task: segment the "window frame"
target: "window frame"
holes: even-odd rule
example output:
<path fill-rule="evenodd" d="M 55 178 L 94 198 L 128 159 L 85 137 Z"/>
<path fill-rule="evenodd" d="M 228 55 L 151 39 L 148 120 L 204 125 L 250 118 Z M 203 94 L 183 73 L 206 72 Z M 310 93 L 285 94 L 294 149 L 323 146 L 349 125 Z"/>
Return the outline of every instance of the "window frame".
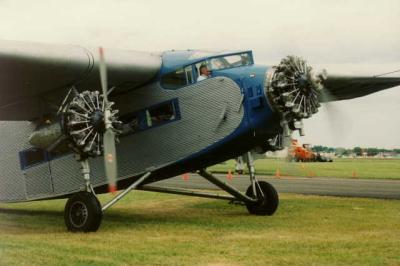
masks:
<path fill-rule="evenodd" d="M 236 52 L 211 56 L 195 61 L 189 64 L 184 65 L 169 72 L 162 74 L 161 78 L 160 79 L 160 85 L 163 89 L 168 90 L 177 90 L 197 83 L 197 79 L 199 75 L 199 70 L 196 65 L 202 65 L 200 64 L 206 63 L 208 67 L 210 70 L 215 71 L 219 71 L 241 67 L 249 66 L 254 65 L 254 59 L 253 54 L 251 50 L 247 50 L 247 51 Z M 215 59 L 213 58 L 227 57 L 237 55 L 241 55 L 246 53 L 249 57 L 249 63 L 245 65 L 241 65 L 220 69 L 218 69 L 212 70 L 210 64 L 210 60 Z M 186 84 L 175 88 L 170 88 L 166 87 L 162 81 L 163 77 L 166 75 L 176 72 L 182 69 L 185 74 L 186 80 L 187 80 Z M 188 84 L 188 80 L 185 69 L 185 68 L 190 67 L 192 68 L 192 82 Z"/>

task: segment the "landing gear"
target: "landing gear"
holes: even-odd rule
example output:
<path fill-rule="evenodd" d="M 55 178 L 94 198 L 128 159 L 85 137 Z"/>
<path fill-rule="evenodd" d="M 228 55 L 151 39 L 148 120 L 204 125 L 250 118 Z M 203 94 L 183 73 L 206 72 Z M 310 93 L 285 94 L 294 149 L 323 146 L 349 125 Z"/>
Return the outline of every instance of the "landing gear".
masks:
<path fill-rule="evenodd" d="M 199 175 L 200 175 L 212 183 L 219 187 L 233 196 L 233 198 L 224 196 L 224 197 L 217 195 L 208 195 L 200 194 L 195 192 L 171 190 L 170 188 L 169 191 L 145 187 L 141 189 L 153 190 L 154 191 L 195 196 L 224 199 L 229 199 L 233 202 L 243 202 L 246 206 L 250 214 L 261 215 L 273 215 L 277 209 L 279 204 L 279 200 L 278 193 L 272 185 L 263 181 L 258 181 L 255 175 L 255 171 L 254 164 L 251 152 L 246 153 L 246 160 L 251 183 L 245 194 L 214 176 L 203 169 L 199 171 Z"/>
<path fill-rule="evenodd" d="M 84 178 L 85 182 L 85 187 L 84 191 L 79 192 L 71 196 L 67 202 L 64 211 L 64 218 L 66 226 L 68 231 L 75 232 L 93 232 L 97 231 L 101 223 L 102 217 L 102 210 L 101 205 L 94 193 L 92 186 L 90 182 L 90 168 L 89 163 L 87 158 L 80 161 L 81 165 L 81 172 Z"/>
<path fill-rule="evenodd" d="M 89 191 L 83 191 L 72 195 L 67 202 L 65 207 L 64 214 L 64 218 L 66 226 L 68 231 L 75 232 L 93 232 L 97 231 L 100 225 L 102 220 L 103 212 L 113 205 L 121 199 L 131 191 L 136 188 L 152 174 L 149 171 L 133 183 L 126 189 L 115 197 L 109 202 L 102 207 L 95 194 L 89 182 L 88 187 Z M 87 169 L 82 171 L 87 171 Z M 89 174 L 87 172 L 87 177 Z"/>
<path fill-rule="evenodd" d="M 246 157 L 247 161 L 247 165 L 250 176 L 251 185 L 247 188 L 246 194 L 249 198 L 256 199 L 256 202 L 251 202 L 249 201 L 245 202 L 247 208 L 250 214 L 261 215 L 273 215 L 278 207 L 279 203 L 279 199 L 278 194 L 274 187 L 270 184 L 266 182 L 257 180 L 255 174 L 255 170 L 254 163 L 251 152 L 247 152 Z"/>
<path fill-rule="evenodd" d="M 97 231 L 101 223 L 102 217 L 102 210 L 101 205 L 94 193 L 90 180 L 90 168 L 89 163 L 87 158 L 80 161 L 81 165 L 81 172 L 85 181 L 85 190 L 72 195 L 67 202 L 64 211 L 64 218 L 66 226 L 68 231 L 75 232 L 93 232 Z"/>
<path fill-rule="evenodd" d="M 257 181 L 256 186 L 256 191 L 257 195 L 254 195 L 253 188 L 251 184 L 246 191 L 246 196 L 253 198 L 258 198 L 257 202 L 245 202 L 246 206 L 250 214 L 261 215 L 273 215 L 277 209 L 279 204 L 279 199 L 278 194 L 274 187 L 270 184 L 266 182 L 262 181 Z"/>
<path fill-rule="evenodd" d="M 72 232 L 93 232 L 97 231 L 101 223 L 102 217 L 102 211 L 101 206 L 98 200 L 94 194 L 89 192 L 80 192 L 75 194 L 70 197 L 66 204 L 64 212 L 64 218 L 67 229 Z"/>

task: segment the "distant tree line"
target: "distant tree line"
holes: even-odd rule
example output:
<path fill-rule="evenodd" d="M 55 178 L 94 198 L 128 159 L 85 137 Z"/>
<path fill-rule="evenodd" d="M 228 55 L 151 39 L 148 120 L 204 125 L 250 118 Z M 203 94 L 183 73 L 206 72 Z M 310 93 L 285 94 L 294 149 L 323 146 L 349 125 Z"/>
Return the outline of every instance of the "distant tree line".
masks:
<path fill-rule="evenodd" d="M 365 152 L 367 156 L 374 156 L 379 154 L 380 153 L 393 153 L 397 155 L 400 155 L 400 149 L 387 149 L 371 147 L 368 148 L 356 147 L 349 149 L 339 147 L 339 148 L 328 147 L 326 146 L 317 145 L 312 147 L 312 150 L 315 152 L 330 153 L 334 153 L 339 156 L 350 156 L 348 155 L 354 154 L 357 156 L 361 156 L 365 154 Z"/>

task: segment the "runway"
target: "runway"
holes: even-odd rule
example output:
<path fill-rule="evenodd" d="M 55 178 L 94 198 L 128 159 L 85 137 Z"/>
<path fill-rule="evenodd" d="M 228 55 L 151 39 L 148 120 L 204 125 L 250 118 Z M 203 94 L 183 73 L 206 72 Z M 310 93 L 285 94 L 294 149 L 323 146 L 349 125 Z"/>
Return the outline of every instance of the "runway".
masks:
<path fill-rule="evenodd" d="M 266 181 L 270 183 L 276 188 L 278 192 L 285 193 L 291 193 L 330 196 L 353 197 L 389 199 L 400 199 L 400 180 L 386 180 L 354 179 L 328 178 L 319 178 L 283 177 L 279 178 L 264 176 L 259 176 L 258 179 Z M 219 189 L 197 174 L 189 174 L 188 180 L 184 180 L 182 176 L 178 176 L 170 179 L 154 183 L 154 185 L 165 187 L 172 187 L 192 189 Z M 226 175 L 215 175 L 221 180 L 236 187 L 241 191 L 245 191 L 250 184 L 248 176 L 244 176 L 234 175 L 232 179 L 228 179 Z"/>

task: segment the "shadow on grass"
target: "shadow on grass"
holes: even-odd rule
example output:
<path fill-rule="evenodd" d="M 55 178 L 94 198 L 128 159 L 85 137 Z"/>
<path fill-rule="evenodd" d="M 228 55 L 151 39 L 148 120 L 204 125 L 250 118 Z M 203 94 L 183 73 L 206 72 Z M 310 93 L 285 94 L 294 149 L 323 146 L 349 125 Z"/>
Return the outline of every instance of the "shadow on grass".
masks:
<path fill-rule="evenodd" d="M 171 209 L 167 209 L 162 207 L 147 210 L 142 208 L 140 209 L 128 208 L 111 210 L 104 215 L 105 231 L 110 230 L 114 230 L 114 228 L 133 228 L 154 227 L 154 229 L 167 228 L 195 228 L 200 227 L 205 230 L 209 229 L 224 228 L 233 225 L 240 228 L 241 224 L 237 225 L 238 220 L 244 220 L 250 217 L 245 206 L 241 206 L 231 205 L 226 202 L 210 202 L 208 203 L 191 203 Z"/>
<path fill-rule="evenodd" d="M 227 217 L 235 219 L 249 216 L 244 206 L 231 205 L 226 202 L 208 202 L 206 203 L 190 203 L 175 207 L 170 209 L 166 209 L 161 206 L 147 209 L 142 207 L 138 208 L 131 206 L 124 206 L 121 208 L 107 210 L 104 214 L 100 231 L 106 232 L 110 230 L 114 230 L 130 228 L 154 227 L 167 226 L 182 226 L 186 227 L 195 226 L 199 226 L 207 228 L 215 228 L 224 226 L 231 221 Z M 29 233 L 33 231 L 38 234 L 65 232 L 64 217 L 63 211 L 57 210 L 45 210 L 14 208 L 0 208 L 0 217 L 4 217 L 0 223 L 0 231 L 6 229 L 8 234 L 20 234 L 24 232 Z M 15 230 L 7 230 L 12 227 Z"/>
<path fill-rule="evenodd" d="M 0 214 L 5 214 L 25 216 L 42 216 L 57 217 L 61 217 L 63 216 L 63 212 L 58 211 L 44 210 L 36 210 L 18 209 L 0 208 Z"/>

